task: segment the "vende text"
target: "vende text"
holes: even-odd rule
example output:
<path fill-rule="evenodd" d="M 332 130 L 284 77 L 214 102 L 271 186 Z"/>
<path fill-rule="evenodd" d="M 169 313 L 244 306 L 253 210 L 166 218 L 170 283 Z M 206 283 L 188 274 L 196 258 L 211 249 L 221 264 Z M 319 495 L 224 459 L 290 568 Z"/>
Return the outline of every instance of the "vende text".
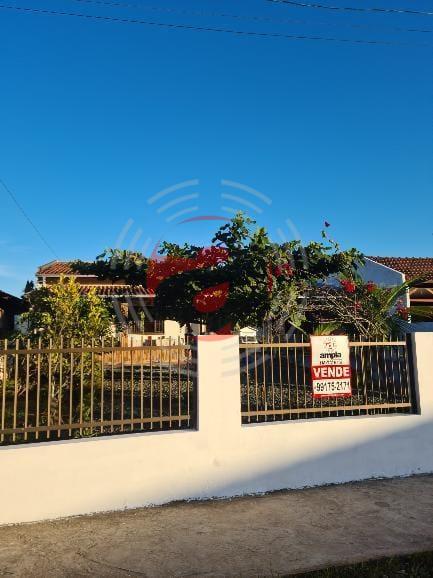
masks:
<path fill-rule="evenodd" d="M 351 371 L 350 366 L 335 366 L 328 365 L 330 366 L 312 366 L 312 372 L 313 380 L 328 379 L 332 379 L 351 378 Z"/>

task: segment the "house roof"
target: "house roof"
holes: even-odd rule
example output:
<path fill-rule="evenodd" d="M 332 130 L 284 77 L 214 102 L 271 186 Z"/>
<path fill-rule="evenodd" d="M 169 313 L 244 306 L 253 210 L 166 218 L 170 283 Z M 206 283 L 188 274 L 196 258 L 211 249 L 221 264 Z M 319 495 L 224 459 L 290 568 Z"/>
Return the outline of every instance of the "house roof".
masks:
<path fill-rule="evenodd" d="M 433 258 L 429 257 L 390 257 L 368 256 L 367 258 L 378 263 L 405 274 L 407 282 L 408 281 L 418 278 L 426 280 L 433 280 Z"/>
<path fill-rule="evenodd" d="M 154 292 L 141 285 L 102 284 L 100 285 L 84 284 L 80 286 L 80 291 L 84 294 L 88 294 L 90 290 L 94 289 L 99 297 L 147 297 L 154 296 Z"/>
<path fill-rule="evenodd" d="M 22 299 L 19 298 L 7 293 L 0 290 L 0 308 L 12 312 L 17 313 L 22 313 L 25 309 L 25 305 Z"/>
<path fill-rule="evenodd" d="M 64 262 L 55 260 L 41 266 L 37 269 L 36 276 L 49 276 L 72 275 L 77 276 L 77 273 L 73 270 L 71 262 Z"/>
<path fill-rule="evenodd" d="M 80 291 L 84 294 L 88 294 L 91 289 L 95 289 L 98 296 L 103 297 L 149 297 L 154 296 L 154 292 L 148 289 L 143 285 L 132 285 L 123 283 L 118 281 L 112 282 L 103 282 L 95 275 L 84 275 L 76 272 L 72 267 L 72 262 L 53 261 L 39 267 L 36 273 L 36 277 L 59 277 L 63 275 L 76 277 L 85 278 L 87 281 L 80 283 Z"/>

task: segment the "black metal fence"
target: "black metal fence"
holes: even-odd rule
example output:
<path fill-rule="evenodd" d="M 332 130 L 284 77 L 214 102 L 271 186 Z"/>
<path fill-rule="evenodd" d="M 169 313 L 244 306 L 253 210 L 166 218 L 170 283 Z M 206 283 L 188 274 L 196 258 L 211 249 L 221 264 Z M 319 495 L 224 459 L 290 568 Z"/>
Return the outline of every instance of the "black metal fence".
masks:
<path fill-rule="evenodd" d="M 195 387 L 193 350 L 191 346 L 172 341 L 167 345 L 124 346 L 121 341 L 110 339 L 93 340 L 89 343 L 59 340 L 46 343 L 19 340 L 12 342 L 4 341 L 0 343 L 0 445 L 20 443 L 157 430 L 190 428 L 195 427 Z"/>
<path fill-rule="evenodd" d="M 405 338 L 400 337 L 374 341 L 360 337 L 353 338 L 350 342 L 350 361 L 352 373 L 352 391 L 349 397 L 314 397 L 311 374 L 311 348 L 308 340 L 301 336 L 286 342 L 281 341 L 255 344 L 240 344 L 241 374 L 241 393 L 242 423 L 346 416 L 416 412 L 416 402 L 412 387 L 409 346 Z"/>

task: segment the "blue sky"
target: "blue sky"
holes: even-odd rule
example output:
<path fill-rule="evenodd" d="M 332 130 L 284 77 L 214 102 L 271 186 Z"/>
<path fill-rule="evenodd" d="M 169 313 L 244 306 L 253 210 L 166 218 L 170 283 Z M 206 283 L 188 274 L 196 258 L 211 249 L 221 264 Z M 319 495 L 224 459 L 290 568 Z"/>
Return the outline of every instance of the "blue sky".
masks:
<path fill-rule="evenodd" d="M 332 234 L 344 247 L 355 246 L 370 255 L 433 255 L 433 136 L 432 125 L 433 87 L 432 60 L 433 32 L 404 32 L 398 29 L 433 30 L 433 16 L 345 12 L 296 7 L 264 0 L 165 0 L 118 0 L 119 6 L 73 0 L 11 0 L 8 5 L 129 19 L 276 34 L 387 42 L 378 44 L 238 35 L 219 32 L 188 30 L 0 9 L 0 175 L 38 231 L 39 235 L 0 185 L 1 212 L 0 247 L 0 288 L 18 295 L 39 264 L 55 259 L 92 259 L 107 245 L 149 250 L 161 239 L 206 243 L 219 221 L 202 221 L 179 224 L 184 218 L 205 215 L 229 216 L 228 208 L 245 208 L 277 238 L 319 239 L 324 218 L 332 224 Z M 431 9 L 429 0 L 370 0 L 368 6 Z M 366 6 L 363 0 L 322 0 L 335 6 Z"/>

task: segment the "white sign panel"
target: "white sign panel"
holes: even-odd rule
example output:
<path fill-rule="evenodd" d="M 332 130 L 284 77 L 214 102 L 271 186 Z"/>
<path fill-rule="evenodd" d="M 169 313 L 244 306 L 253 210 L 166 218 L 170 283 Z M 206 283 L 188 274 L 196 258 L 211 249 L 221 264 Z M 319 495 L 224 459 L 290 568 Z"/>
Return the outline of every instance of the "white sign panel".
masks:
<path fill-rule="evenodd" d="M 349 341 L 347 336 L 310 336 L 311 348 L 311 367 L 313 390 L 313 397 L 326 397 L 351 396 L 351 375 L 350 358 Z"/>

